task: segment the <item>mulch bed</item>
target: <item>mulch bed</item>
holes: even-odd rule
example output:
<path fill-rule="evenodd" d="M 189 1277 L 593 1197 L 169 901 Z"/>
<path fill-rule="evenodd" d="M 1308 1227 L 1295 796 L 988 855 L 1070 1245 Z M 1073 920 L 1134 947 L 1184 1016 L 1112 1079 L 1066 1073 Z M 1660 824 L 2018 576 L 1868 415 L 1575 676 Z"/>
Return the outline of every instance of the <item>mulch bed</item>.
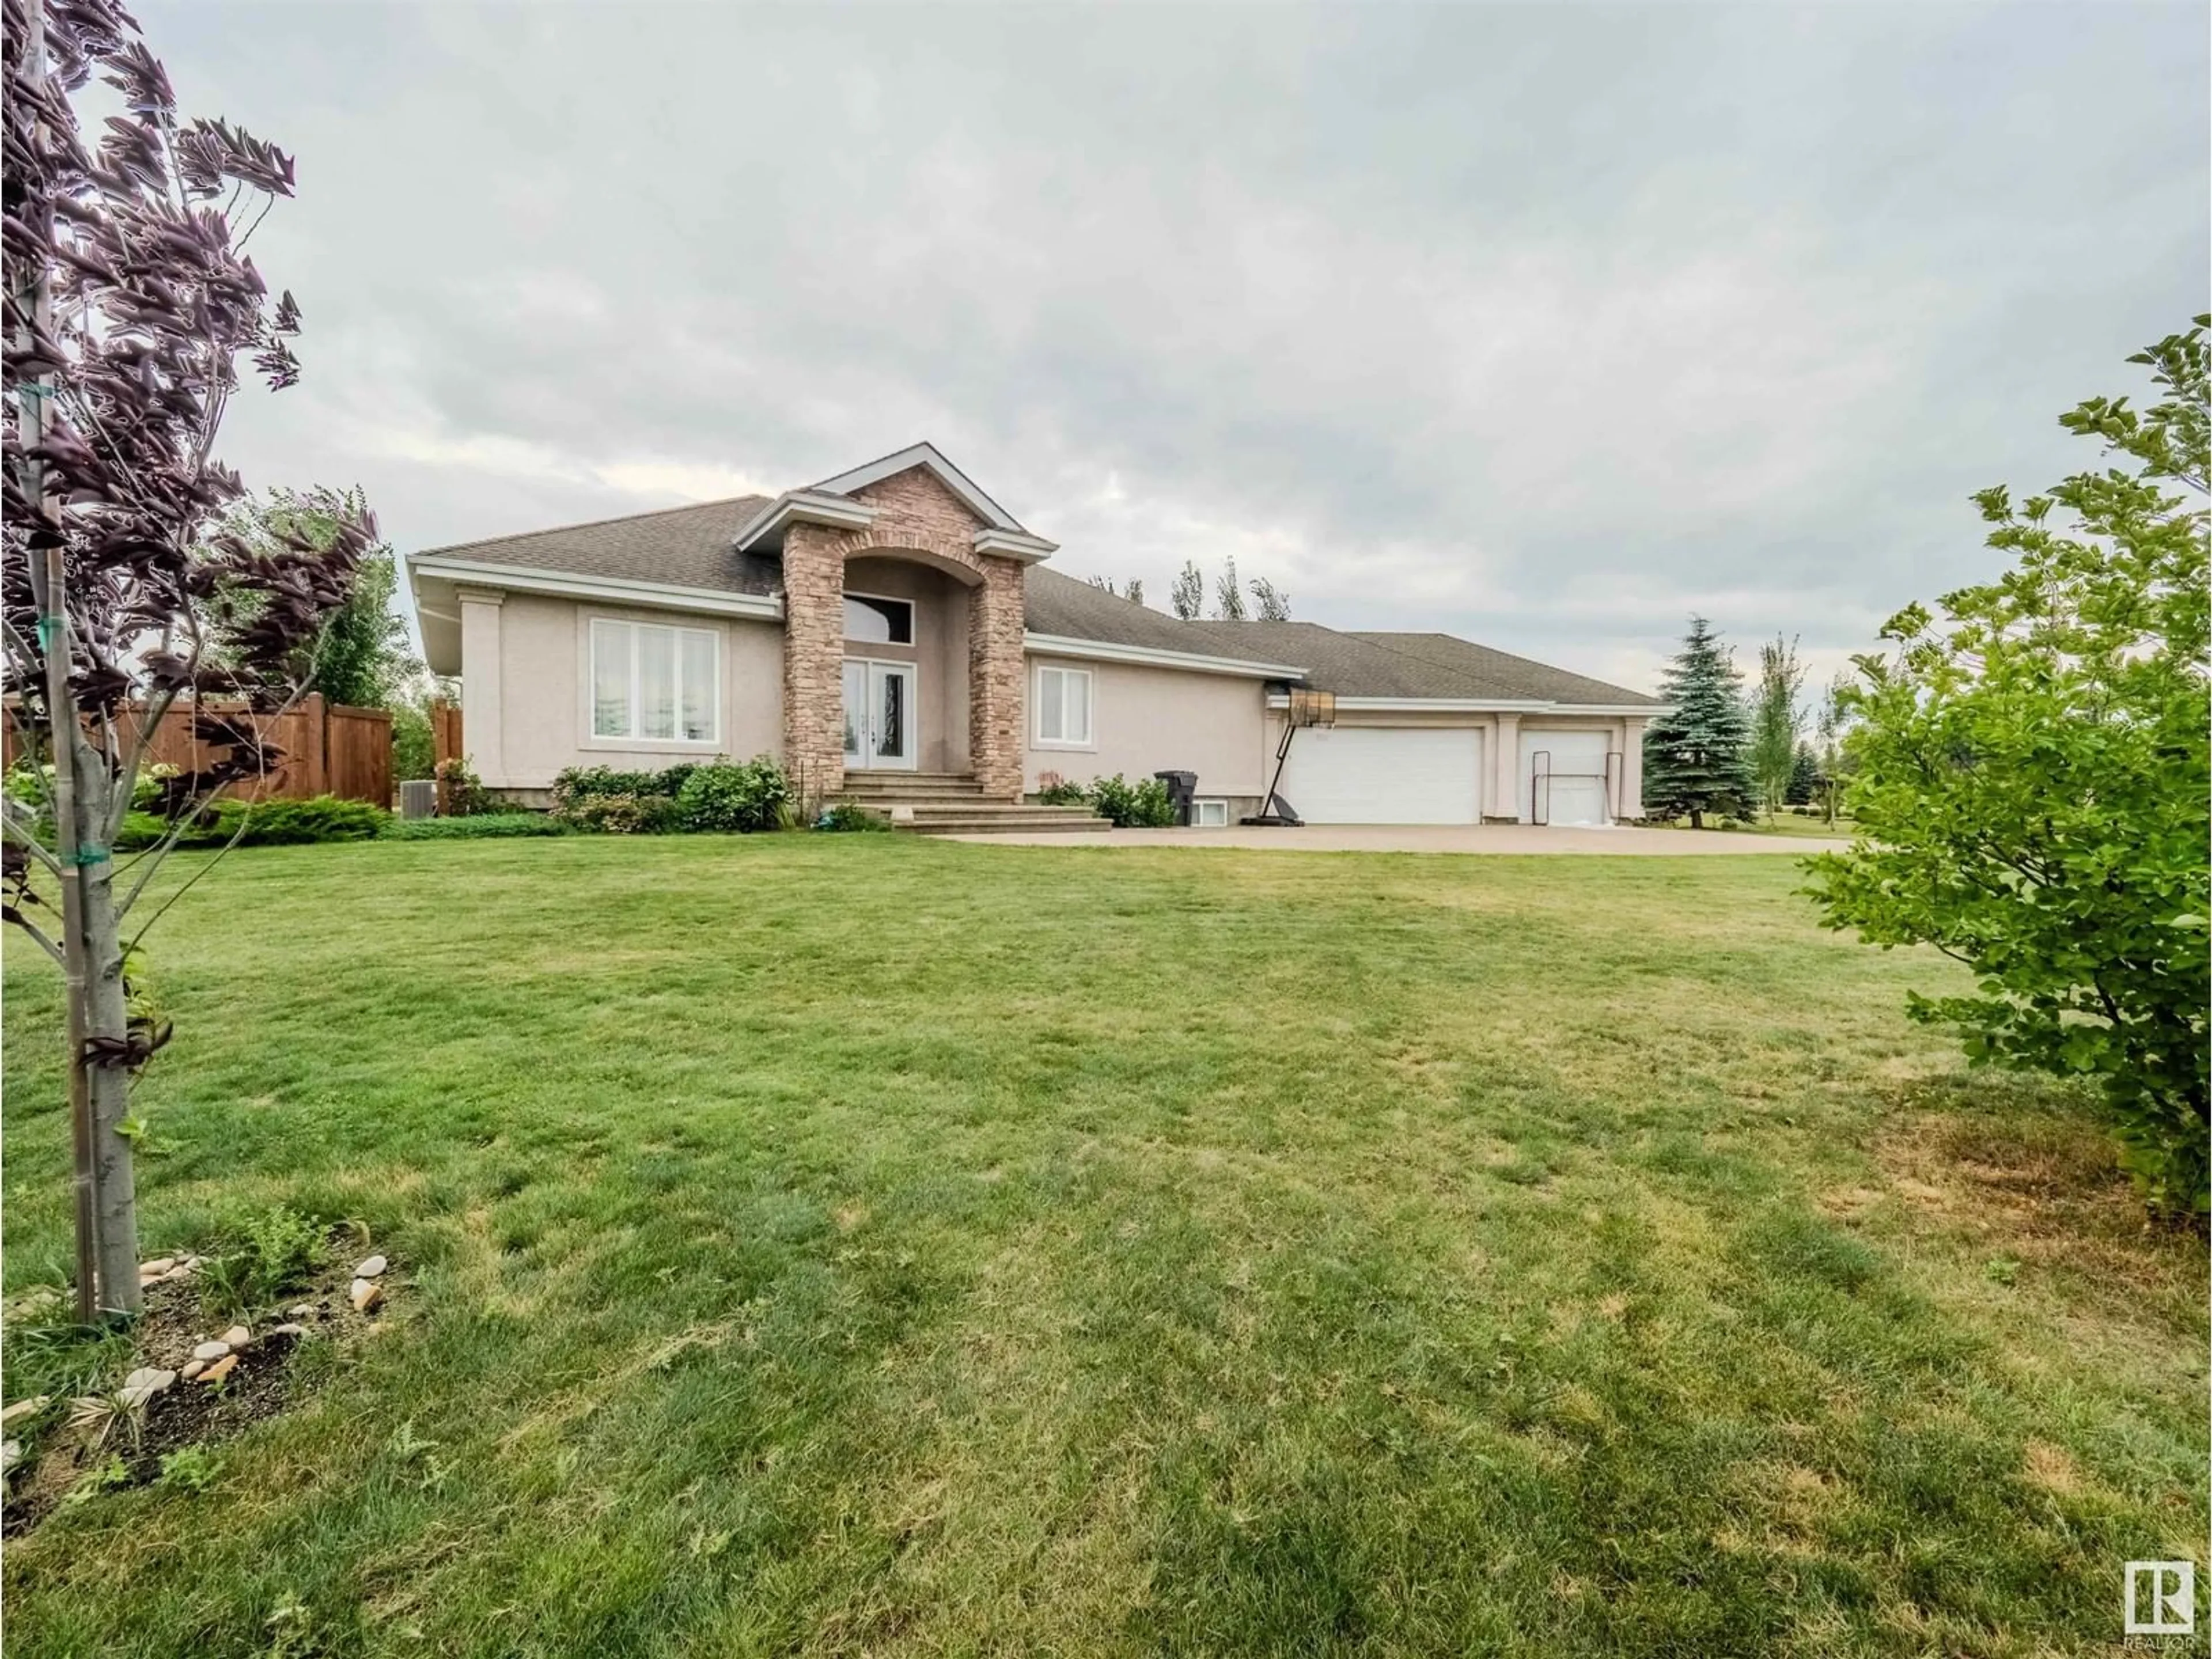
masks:
<path fill-rule="evenodd" d="M 19 1537 L 42 1522 L 88 1471 L 119 1456 L 129 1474 L 118 1487 L 144 1485 L 160 1476 L 163 1455 L 191 1446 L 216 1444 L 283 1411 L 294 1399 L 293 1361 L 304 1342 L 344 1340 L 361 1334 L 382 1315 L 383 1304 L 362 1315 L 350 1304 L 349 1236 L 333 1250 L 337 1261 L 261 1321 L 231 1373 L 216 1385 L 185 1379 L 180 1373 L 197 1344 L 218 1337 L 235 1321 L 206 1311 L 197 1279 L 172 1279 L 145 1287 L 142 1315 L 135 1326 L 132 1366 L 178 1370 L 179 1378 L 148 1402 L 135 1437 L 128 1423 L 114 1424 L 101 1443 L 94 1444 L 93 1431 L 68 1426 L 69 1401 L 55 1401 L 45 1415 L 62 1418 L 29 1458 L 9 1477 L 3 1508 L 0 1508 L 0 1537 Z M 396 1266 L 387 1267 L 380 1282 L 392 1287 L 397 1279 Z M 299 1333 L 279 1333 L 273 1328 L 289 1323 L 305 1328 Z"/>

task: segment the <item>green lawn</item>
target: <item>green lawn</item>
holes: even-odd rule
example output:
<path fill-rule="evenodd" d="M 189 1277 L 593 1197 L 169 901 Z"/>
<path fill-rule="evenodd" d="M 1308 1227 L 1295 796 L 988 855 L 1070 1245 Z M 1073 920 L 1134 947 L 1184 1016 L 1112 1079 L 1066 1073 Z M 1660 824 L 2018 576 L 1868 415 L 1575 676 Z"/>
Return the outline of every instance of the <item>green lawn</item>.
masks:
<path fill-rule="evenodd" d="M 356 845 L 238 854 L 169 913 L 149 964 L 179 1035 L 143 1085 L 166 1153 L 142 1168 L 147 1253 L 194 1243 L 235 1206 L 282 1201 L 366 1223 L 403 1265 L 386 1328 L 329 1362 L 293 1411 L 233 1443 L 211 1491 L 121 1491 L 64 1511 L 5 1553 L 9 1657 L 58 1655 L 2025 1654 L 2103 1650 L 2119 1636 L 2120 1563 L 2202 1549 L 2207 1334 L 2202 1242 L 2149 1232 L 2081 1109 L 2035 1085 L 1964 1073 L 1951 1046 L 1904 1020 L 1903 994 L 1949 981 L 1940 960 L 1871 951 L 1814 928 L 1790 858 L 1518 859 L 989 848 L 875 836 Z M 5 1283 L 15 1292 L 67 1261 L 66 1128 L 54 1065 L 58 984 L 41 958 L 11 946 L 6 972 Z"/>
<path fill-rule="evenodd" d="M 1727 827 L 1731 833 L 1746 833 L 1847 842 L 1856 834 L 1855 822 L 1845 817 L 1832 825 L 1820 817 L 1801 817 L 1785 811 L 1770 819 L 1762 816 L 1747 821 L 1735 821 Z M 1674 820 L 1664 827 L 1689 829 L 1687 819 Z M 1720 830 L 1718 823 L 1706 825 L 1707 830 Z"/>

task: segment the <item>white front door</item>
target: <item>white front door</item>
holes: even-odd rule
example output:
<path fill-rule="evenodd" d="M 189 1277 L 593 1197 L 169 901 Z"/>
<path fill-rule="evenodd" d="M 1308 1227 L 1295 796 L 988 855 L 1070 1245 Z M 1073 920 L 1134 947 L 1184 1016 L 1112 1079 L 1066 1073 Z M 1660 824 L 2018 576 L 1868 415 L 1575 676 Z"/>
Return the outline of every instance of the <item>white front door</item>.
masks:
<path fill-rule="evenodd" d="M 847 769 L 914 769 L 916 765 L 915 668 L 910 665 L 848 658 L 843 664 L 844 757 Z"/>
<path fill-rule="evenodd" d="M 1320 824 L 1471 824 L 1479 822 L 1483 733 L 1473 728 L 1337 726 L 1302 728 L 1295 732 L 1277 791 L 1307 823 Z"/>

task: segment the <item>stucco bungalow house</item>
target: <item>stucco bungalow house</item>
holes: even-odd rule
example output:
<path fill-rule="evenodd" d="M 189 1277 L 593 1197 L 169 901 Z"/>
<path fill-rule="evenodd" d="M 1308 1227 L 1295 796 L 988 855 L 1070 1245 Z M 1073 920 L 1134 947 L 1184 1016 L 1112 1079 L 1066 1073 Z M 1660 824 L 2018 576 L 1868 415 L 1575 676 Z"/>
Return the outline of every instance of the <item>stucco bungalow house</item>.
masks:
<path fill-rule="evenodd" d="M 1078 781 L 1176 769 L 1196 773 L 1200 824 L 1229 823 L 1261 806 L 1273 773 L 1292 689 L 1333 692 L 1335 721 L 1294 732 L 1279 791 L 1308 822 L 1340 823 L 1607 823 L 1641 817 L 1641 732 L 1661 707 L 1654 698 L 1440 633 L 1340 632 L 1310 622 L 1182 622 L 1050 569 L 1055 544 L 1029 531 L 930 444 L 925 442 L 773 499 L 748 496 L 420 551 L 406 562 L 430 668 L 461 678 L 466 750 L 486 784 L 526 803 L 543 803 L 556 774 L 571 765 L 659 768 L 690 757 L 777 755 L 809 797 L 904 801 L 944 820 L 1018 822 L 1042 810 L 1019 805 L 1048 773 Z"/>

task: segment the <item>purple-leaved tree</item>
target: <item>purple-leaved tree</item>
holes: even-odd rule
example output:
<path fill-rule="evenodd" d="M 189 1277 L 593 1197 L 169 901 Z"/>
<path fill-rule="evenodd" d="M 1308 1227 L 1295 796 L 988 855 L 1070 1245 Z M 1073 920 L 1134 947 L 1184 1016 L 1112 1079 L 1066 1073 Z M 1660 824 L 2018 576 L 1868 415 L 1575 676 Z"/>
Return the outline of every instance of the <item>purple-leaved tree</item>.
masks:
<path fill-rule="evenodd" d="M 364 512 L 322 546 L 206 532 L 243 486 L 211 453 L 241 356 L 275 389 L 294 382 L 299 313 L 289 293 L 272 303 L 244 248 L 261 216 L 294 185 L 290 158 L 223 122 L 180 118 L 167 77 L 128 13 L 111 0 L 4 0 L 4 392 L 15 409 L 0 468 L 6 561 L 0 574 L 9 714 L 33 787 L 5 796 L 5 917 L 63 967 L 67 983 L 67 1054 L 76 1164 L 78 1314 L 135 1314 L 140 1304 L 129 1093 L 136 1073 L 167 1031 L 132 1010 L 125 965 L 151 917 L 137 914 L 174 837 L 222 792 L 279 760 L 259 734 L 306 682 L 327 614 L 346 598 L 355 563 L 376 532 Z M 193 769 L 159 780 L 152 806 L 172 824 L 172 835 L 119 867 L 110 854 L 137 787 L 149 737 L 172 707 L 204 746 Z M 96 78 L 114 90 L 118 111 L 88 132 L 76 100 Z"/>

